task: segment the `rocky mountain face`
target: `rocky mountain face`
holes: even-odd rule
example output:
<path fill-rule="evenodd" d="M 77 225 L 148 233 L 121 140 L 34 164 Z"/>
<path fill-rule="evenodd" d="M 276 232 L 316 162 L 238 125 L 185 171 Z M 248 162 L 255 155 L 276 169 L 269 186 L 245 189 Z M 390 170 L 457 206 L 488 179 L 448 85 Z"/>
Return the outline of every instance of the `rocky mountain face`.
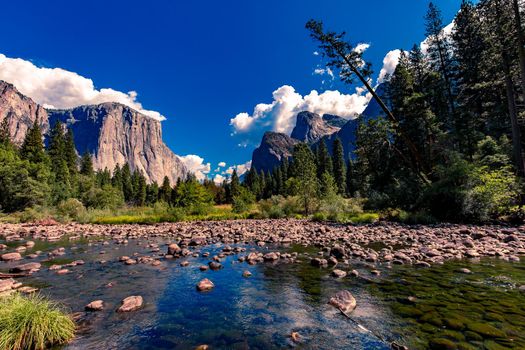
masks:
<path fill-rule="evenodd" d="M 252 160 L 252 166 L 259 171 L 272 171 L 275 166 L 279 165 L 281 161 L 292 156 L 293 149 L 296 144 L 301 142 L 283 133 L 270 132 L 266 132 L 263 137 L 260 146 L 253 151 Z"/>
<path fill-rule="evenodd" d="M 28 129 L 38 116 L 44 133 L 49 130 L 49 126 L 60 120 L 73 130 L 77 151 L 81 154 L 87 151 L 92 154 L 95 169 L 106 169 L 113 170 L 117 164 L 123 165 L 128 162 L 132 170 L 138 169 L 142 171 L 147 181 L 162 183 L 164 176 L 168 177 L 172 183 L 176 183 L 177 178 L 186 176 L 187 170 L 181 160 L 162 142 L 162 131 L 160 122 L 148 117 L 129 107 L 118 103 L 103 103 L 98 105 L 82 106 L 71 109 L 61 110 L 47 110 L 37 104 L 29 98 L 19 93 L 13 85 L 0 81 L 0 121 L 7 117 L 12 137 L 16 144 L 21 144 Z"/>
<path fill-rule="evenodd" d="M 321 117 L 319 114 L 303 111 L 298 114 L 296 120 L 296 124 L 291 134 L 291 137 L 300 141 L 311 144 L 316 142 L 323 137 L 327 135 L 330 135 L 340 130 L 341 126 L 337 126 L 341 119 L 345 119 L 339 117 L 330 115 L 325 119 L 325 116 Z"/>
<path fill-rule="evenodd" d="M 35 119 L 38 119 L 43 132 L 47 132 L 49 127 L 47 111 L 28 97 L 22 94 L 11 84 L 0 80 L 0 122 L 7 118 L 12 141 L 17 145 L 21 145 L 28 129 L 34 124 Z"/>
<path fill-rule="evenodd" d="M 185 176 L 187 171 L 181 160 L 163 143 L 161 126 L 160 122 L 146 116 L 127 106 L 117 103 L 103 103 L 98 105 L 82 106 L 66 110 L 48 110 L 50 124 L 54 125 L 55 121 L 61 121 L 73 130 L 77 150 L 81 154 L 87 151 L 92 154 L 95 168 L 100 169 L 106 168 L 113 170 L 117 164 L 122 165 L 127 162 L 130 164 L 131 169 L 141 171 L 149 182 L 162 183 L 164 176 L 168 176 L 171 183 L 175 183 L 177 178 Z"/>
<path fill-rule="evenodd" d="M 252 160 L 252 164 L 257 170 L 272 171 L 275 166 L 279 164 L 283 154 L 290 158 L 293 150 L 293 146 L 299 142 L 304 142 L 308 144 L 313 148 L 317 147 L 321 141 L 325 142 L 329 151 L 332 152 L 332 146 L 335 139 L 339 138 L 343 145 L 344 153 L 346 158 L 352 157 L 355 146 L 357 128 L 361 122 L 365 122 L 383 115 L 382 109 L 376 101 L 372 99 L 364 111 L 358 118 L 350 120 L 345 119 L 338 116 L 326 114 L 321 117 L 317 114 L 306 111 L 301 112 L 297 115 L 296 124 L 290 136 L 281 133 L 269 132 L 265 133 L 260 145 L 253 153 Z M 379 85 L 376 91 L 383 99 L 386 94 L 386 84 Z"/>

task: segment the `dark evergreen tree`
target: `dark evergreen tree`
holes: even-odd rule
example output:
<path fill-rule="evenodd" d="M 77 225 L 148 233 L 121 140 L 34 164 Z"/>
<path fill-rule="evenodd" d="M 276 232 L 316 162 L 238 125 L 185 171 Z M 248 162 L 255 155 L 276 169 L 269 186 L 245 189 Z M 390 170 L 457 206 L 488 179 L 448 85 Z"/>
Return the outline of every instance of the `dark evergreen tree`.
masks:
<path fill-rule="evenodd" d="M 134 193 L 132 175 L 129 164 L 125 162 L 125 164 L 122 168 L 122 179 L 124 200 L 128 203 L 132 203 L 134 198 Z"/>
<path fill-rule="evenodd" d="M 85 152 L 82 157 L 80 163 L 80 172 L 81 174 L 89 177 L 93 177 L 95 173 L 94 171 L 92 159 L 91 154 L 87 152 Z"/>
<path fill-rule="evenodd" d="M 337 193 L 341 195 L 346 195 L 346 167 L 345 162 L 344 151 L 343 146 L 340 139 L 336 138 L 333 144 L 333 175 L 337 188 Z"/>
<path fill-rule="evenodd" d="M 168 204 L 171 203 L 172 191 L 172 190 L 169 178 L 166 175 L 163 180 L 163 182 L 159 190 L 159 200 L 163 201 Z M 180 186 L 180 184 L 179 179 L 178 179 L 176 188 Z"/>
<path fill-rule="evenodd" d="M 74 141 L 74 137 L 72 129 L 68 128 L 66 133 L 64 137 L 64 156 L 71 176 L 75 176 L 78 172 L 78 158 L 76 149 Z"/>
<path fill-rule="evenodd" d="M 21 158 L 27 160 L 31 163 L 47 163 L 48 159 L 45 152 L 44 147 L 42 140 L 42 135 L 40 127 L 38 117 L 34 122 L 31 128 L 27 132 L 23 143 L 21 147 L 20 152 Z"/>

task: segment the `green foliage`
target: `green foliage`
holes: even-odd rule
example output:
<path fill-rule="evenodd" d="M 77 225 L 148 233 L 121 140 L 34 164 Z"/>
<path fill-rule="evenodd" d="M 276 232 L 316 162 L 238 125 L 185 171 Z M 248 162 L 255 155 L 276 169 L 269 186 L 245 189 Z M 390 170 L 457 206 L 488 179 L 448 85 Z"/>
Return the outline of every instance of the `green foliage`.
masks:
<path fill-rule="evenodd" d="M 260 201 L 258 205 L 260 213 L 263 218 L 270 218 L 274 219 L 288 217 L 293 217 L 299 214 L 303 211 L 302 202 L 300 198 L 296 196 L 291 196 L 285 197 L 278 195 L 265 200 Z"/>
<path fill-rule="evenodd" d="M 9 212 L 21 210 L 27 207 L 45 204 L 49 196 L 50 189 L 48 185 L 49 171 L 45 164 L 40 163 L 32 164 L 29 161 L 21 159 L 13 148 L 4 148 L 0 146 L 0 210 Z"/>
<path fill-rule="evenodd" d="M 242 186 L 239 186 L 236 195 L 233 196 L 232 203 L 232 208 L 234 213 L 243 213 L 251 210 L 252 205 L 255 201 L 255 197 L 249 190 Z"/>
<path fill-rule="evenodd" d="M 77 220 L 84 214 L 86 210 L 83 204 L 78 199 L 74 198 L 70 198 L 61 202 L 57 206 L 57 212 L 63 219 Z"/>
<path fill-rule="evenodd" d="M 211 193 L 201 184 L 193 177 L 190 176 L 187 180 L 182 182 L 175 188 L 175 192 L 174 205 L 185 208 L 202 208 L 211 206 L 213 203 L 213 198 Z"/>
<path fill-rule="evenodd" d="M 313 154 L 309 147 L 305 143 L 301 143 L 296 145 L 293 152 L 293 159 L 292 173 L 296 180 L 296 187 L 297 195 L 302 199 L 304 214 L 309 215 L 314 209 L 316 197 L 317 199 L 318 183 L 316 176 L 316 168 Z"/>
<path fill-rule="evenodd" d="M 40 296 L 23 297 L 19 294 L 15 294 L 7 297 L 0 297 L 0 348 L 7 350 L 20 350 L 31 349 L 42 350 L 54 346 L 67 343 L 74 337 L 75 325 L 71 318 L 65 314 L 62 308 L 57 304 L 47 300 Z"/>
<path fill-rule="evenodd" d="M 115 209 L 122 206 L 124 204 L 124 200 L 122 192 L 114 187 L 109 185 L 107 185 L 101 188 L 95 187 L 88 188 L 90 189 L 82 195 L 82 201 L 87 208 L 110 209 Z"/>
<path fill-rule="evenodd" d="M 517 202 L 519 194 L 519 189 L 516 177 L 509 166 L 494 170 L 489 169 L 486 165 L 474 169 L 468 176 L 466 190 L 463 202 L 463 212 L 465 216 L 477 221 L 487 221 L 492 218 L 496 218 L 502 215 L 509 213 L 511 209 Z"/>

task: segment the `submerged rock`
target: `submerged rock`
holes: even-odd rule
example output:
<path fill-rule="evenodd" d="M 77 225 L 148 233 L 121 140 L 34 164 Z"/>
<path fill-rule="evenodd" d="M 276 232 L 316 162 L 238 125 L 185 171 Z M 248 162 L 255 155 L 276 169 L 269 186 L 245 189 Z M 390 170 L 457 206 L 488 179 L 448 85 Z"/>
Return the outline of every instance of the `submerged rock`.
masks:
<path fill-rule="evenodd" d="M 334 269 L 332 272 L 332 276 L 338 278 L 342 278 L 346 277 L 347 273 L 345 271 L 337 269 Z"/>
<path fill-rule="evenodd" d="M 347 290 L 342 290 L 337 293 L 330 299 L 329 304 L 339 309 L 342 313 L 347 314 L 351 313 L 355 308 L 357 304 L 355 299 L 351 293 Z"/>
<path fill-rule="evenodd" d="M 104 306 L 104 304 L 102 300 L 95 300 L 85 306 L 85 310 L 88 311 L 98 311 L 103 310 Z"/>
<path fill-rule="evenodd" d="M 41 267 L 41 264 L 36 262 L 32 262 L 34 263 L 28 263 L 20 265 L 17 266 L 10 269 L 10 272 L 14 273 L 27 272 L 34 272 L 38 271 Z"/>
<path fill-rule="evenodd" d="M 122 305 L 117 309 L 117 312 L 129 312 L 137 310 L 141 308 L 143 304 L 143 300 L 142 296 L 129 296 L 122 301 Z"/>

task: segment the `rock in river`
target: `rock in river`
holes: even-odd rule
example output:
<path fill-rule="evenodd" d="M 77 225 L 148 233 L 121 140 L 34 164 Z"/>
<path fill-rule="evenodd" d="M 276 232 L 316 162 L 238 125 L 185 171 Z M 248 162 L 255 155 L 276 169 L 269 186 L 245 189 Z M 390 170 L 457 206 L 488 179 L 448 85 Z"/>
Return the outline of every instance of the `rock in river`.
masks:
<path fill-rule="evenodd" d="M 14 273 L 27 272 L 34 272 L 38 271 L 41 267 L 41 264 L 36 262 L 32 262 L 34 263 L 28 263 L 20 265 L 17 266 L 10 269 L 10 272 Z"/>
<path fill-rule="evenodd" d="M 7 253 L 0 256 L 0 260 L 6 261 L 10 261 L 21 260 L 22 258 L 21 254 L 16 252 L 12 252 L 14 253 Z"/>
<path fill-rule="evenodd" d="M 356 305 L 356 300 L 351 293 L 347 290 L 342 290 L 337 293 L 330 299 L 329 303 L 333 306 L 337 308 L 344 314 L 349 314 L 355 309 Z"/>
<path fill-rule="evenodd" d="M 203 279 L 198 283 L 196 287 L 198 291 L 208 291 L 214 288 L 214 286 L 213 282 L 208 279 Z"/>
<path fill-rule="evenodd" d="M 99 311 L 103 309 L 104 305 L 104 304 L 102 300 L 94 300 L 96 301 L 92 301 L 92 302 L 85 306 L 85 310 L 88 311 Z"/>
<path fill-rule="evenodd" d="M 129 296 L 122 301 L 122 305 L 117 309 L 117 312 L 129 312 L 137 310 L 141 308 L 143 304 L 143 300 L 142 296 Z"/>
<path fill-rule="evenodd" d="M 332 276 L 338 278 L 342 278 L 346 277 L 347 273 L 345 271 L 337 269 L 334 269 L 332 272 Z"/>

